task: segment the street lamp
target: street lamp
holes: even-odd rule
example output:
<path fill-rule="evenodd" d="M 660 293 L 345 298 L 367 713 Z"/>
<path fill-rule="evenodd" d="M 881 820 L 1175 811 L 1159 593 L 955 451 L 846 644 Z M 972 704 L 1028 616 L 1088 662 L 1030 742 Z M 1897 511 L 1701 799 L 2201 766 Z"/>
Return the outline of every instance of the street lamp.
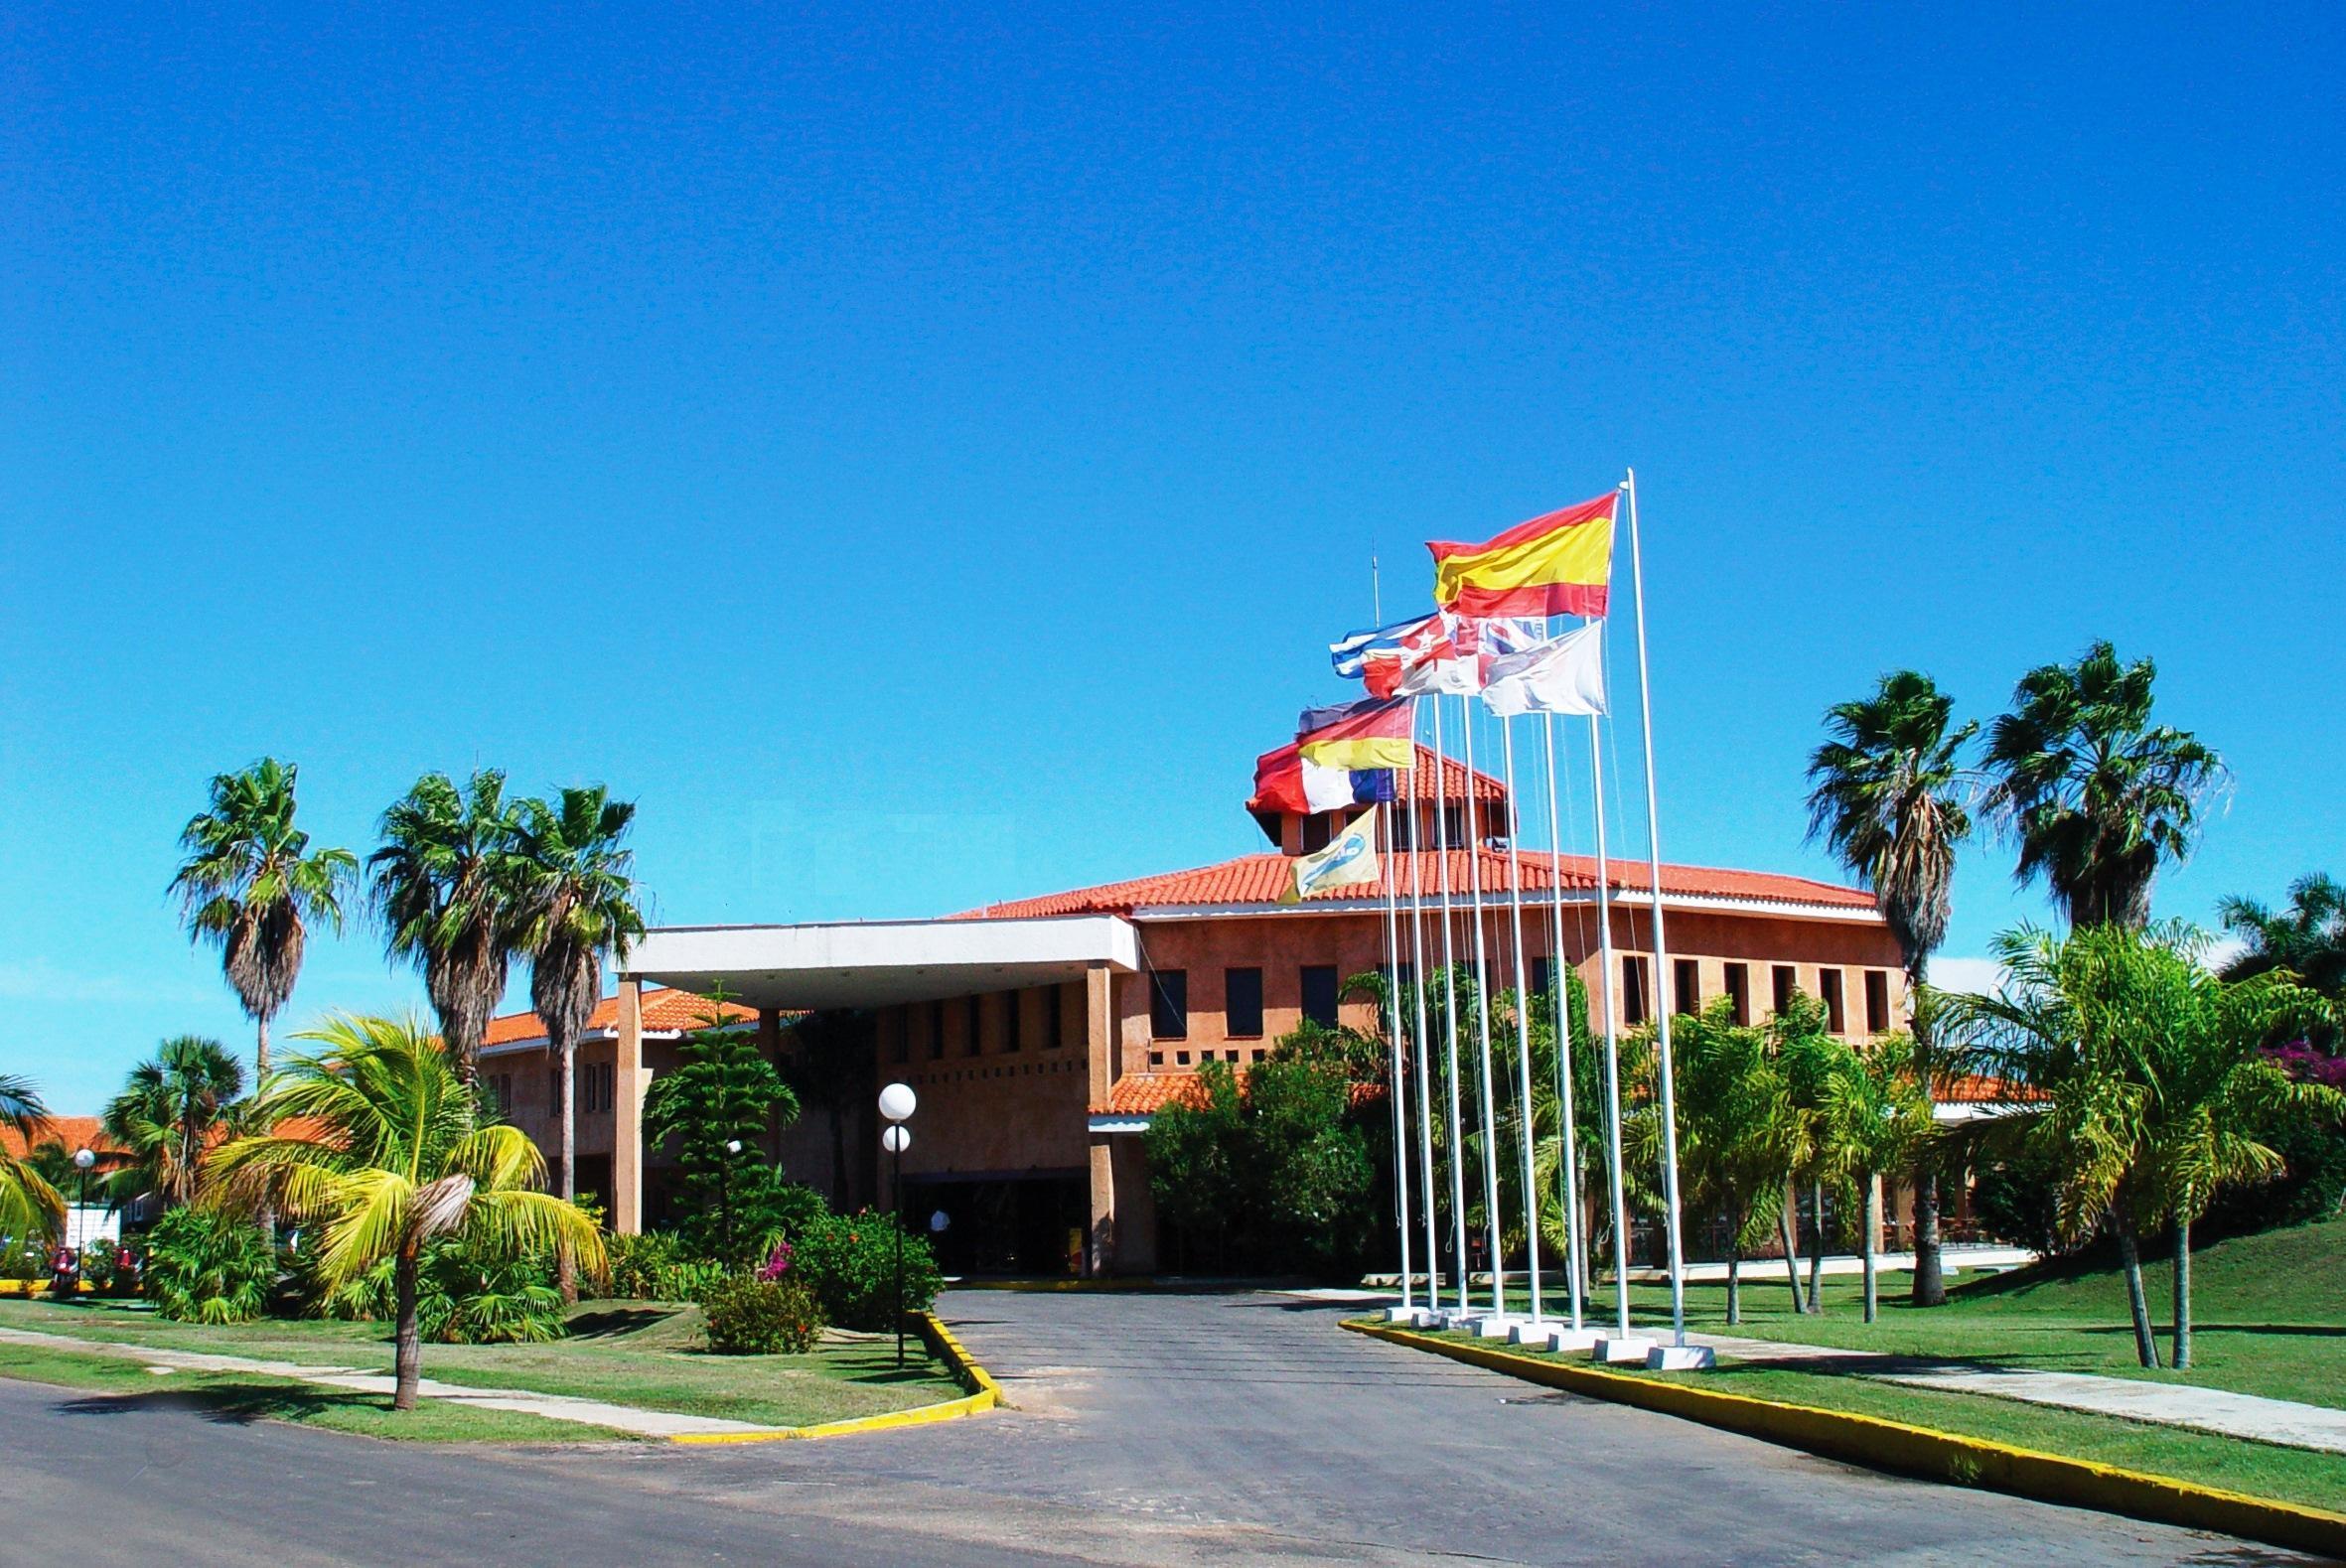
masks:
<path fill-rule="evenodd" d="M 77 1174 L 77 1215 L 85 1233 L 87 1228 L 86 1205 L 86 1187 L 88 1174 L 94 1165 L 96 1157 L 91 1149 L 84 1147 L 77 1150 L 73 1158 Z M 74 1243 L 75 1280 L 77 1285 L 82 1275 L 82 1244 Z M 71 1230 L 69 1225 L 69 1240 L 72 1241 Z"/>
<path fill-rule="evenodd" d="M 893 1208 L 895 1250 L 896 1364 L 901 1369 L 904 1364 L 904 1300 L 902 1155 L 912 1142 L 908 1128 L 903 1125 L 913 1114 L 918 1101 L 911 1086 L 896 1081 L 883 1088 L 878 1098 L 878 1109 L 889 1124 L 882 1132 L 881 1144 L 893 1161 Z"/>

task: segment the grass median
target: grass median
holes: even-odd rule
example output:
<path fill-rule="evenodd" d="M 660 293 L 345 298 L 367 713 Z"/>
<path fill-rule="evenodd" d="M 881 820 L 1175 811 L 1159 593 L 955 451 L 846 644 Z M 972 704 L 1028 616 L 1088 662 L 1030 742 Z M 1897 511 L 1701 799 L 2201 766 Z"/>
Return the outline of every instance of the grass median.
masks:
<path fill-rule="evenodd" d="M 907 1341 L 907 1366 L 896 1368 L 893 1337 L 833 1336 L 805 1355 L 727 1356 L 704 1351 L 697 1308 L 661 1304 L 589 1302 L 571 1312 L 567 1338 L 542 1345 L 487 1346 L 425 1345 L 421 1371 L 426 1379 L 477 1387 L 513 1388 L 591 1399 L 643 1409 L 793 1427 L 889 1412 L 960 1397 L 961 1387 L 917 1338 Z M 212 1326 L 168 1322 L 139 1304 L 0 1300 L 0 1327 L 135 1346 L 389 1372 L 393 1349 L 381 1324 L 266 1319 L 251 1324 Z M 76 1362 L 73 1353 L 0 1344 L 0 1373 L 22 1366 L 29 1355 Z M 522 1416 L 535 1427 L 563 1425 Z"/>

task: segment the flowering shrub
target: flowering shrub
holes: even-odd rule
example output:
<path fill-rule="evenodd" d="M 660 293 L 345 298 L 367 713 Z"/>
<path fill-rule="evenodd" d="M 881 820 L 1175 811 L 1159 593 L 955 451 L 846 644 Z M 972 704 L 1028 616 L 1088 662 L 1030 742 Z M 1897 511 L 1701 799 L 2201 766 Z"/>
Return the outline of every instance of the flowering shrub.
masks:
<path fill-rule="evenodd" d="M 709 1349 L 720 1354 L 803 1354 L 815 1346 L 825 1327 L 819 1303 L 805 1281 L 787 1277 L 767 1278 L 760 1274 L 729 1277 L 701 1298 Z"/>
<path fill-rule="evenodd" d="M 793 1250 L 787 1240 L 776 1242 L 766 1262 L 758 1271 L 758 1278 L 770 1282 L 780 1281 L 789 1270 L 793 1254 Z"/>
<path fill-rule="evenodd" d="M 896 1229 L 894 1219 L 867 1212 L 851 1216 L 825 1215 L 803 1227 L 789 1263 L 793 1274 L 805 1280 L 818 1297 L 829 1323 L 871 1333 L 895 1329 L 896 1287 Z M 904 1307 L 907 1312 L 926 1310 L 942 1288 L 942 1277 L 927 1237 L 907 1235 L 903 1243 Z"/>
<path fill-rule="evenodd" d="M 2318 1051 L 2306 1041 L 2299 1040 L 2277 1048 L 2268 1048 L 2265 1055 L 2293 1078 L 2346 1091 L 2346 1057 L 2334 1057 Z"/>

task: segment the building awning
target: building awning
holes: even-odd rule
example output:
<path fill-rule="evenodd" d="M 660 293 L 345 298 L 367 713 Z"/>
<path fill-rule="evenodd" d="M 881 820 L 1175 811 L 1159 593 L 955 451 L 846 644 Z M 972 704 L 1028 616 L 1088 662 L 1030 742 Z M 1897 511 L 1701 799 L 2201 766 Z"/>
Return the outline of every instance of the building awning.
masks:
<path fill-rule="evenodd" d="M 1133 972 L 1139 967 L 1137 934 L 1129 922 L 1112 914 L 1069 917 L 978 921 L 862 922 L 797 925 L 655 927 L 634 943 L 619 976 L 709 994 L 721 985 L 729 997 L 751 1007 L 802 1010 L 874 1007 L 1068 982 L 1099 966 Z"/>

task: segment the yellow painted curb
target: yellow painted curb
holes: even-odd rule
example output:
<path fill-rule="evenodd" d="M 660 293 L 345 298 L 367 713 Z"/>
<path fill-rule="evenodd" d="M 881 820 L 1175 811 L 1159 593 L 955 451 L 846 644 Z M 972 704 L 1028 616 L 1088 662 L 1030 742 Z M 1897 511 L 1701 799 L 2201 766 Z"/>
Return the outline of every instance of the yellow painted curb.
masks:
<path fill-rule="evenodd" d="M 914 1329 L 968 1392 L 960 1398 L 894 1411 L 807 1426 L 739 1433 L 678 1434 L 670 1438 L 671 1443 L 704 1446 L 732 1445 L 835 1437 L 945 1421 L 978 1414 L 1004 1403 L 997 1383 L 932 1313 L 914 1314 Z"/>
<path fill-rule="evenodd" d="M 1644 1408 L 1864 1466 L 2143 1519 L 2229 1534 L 2335 1558 L 2346 1558 L 2346 1515 L 1868 1416 L 1756 1398 L 1447 1340 L 1380 1324 L 1346 1321 L 1346 1330 L 1425 1351 L 1551 1387 Z"/>

